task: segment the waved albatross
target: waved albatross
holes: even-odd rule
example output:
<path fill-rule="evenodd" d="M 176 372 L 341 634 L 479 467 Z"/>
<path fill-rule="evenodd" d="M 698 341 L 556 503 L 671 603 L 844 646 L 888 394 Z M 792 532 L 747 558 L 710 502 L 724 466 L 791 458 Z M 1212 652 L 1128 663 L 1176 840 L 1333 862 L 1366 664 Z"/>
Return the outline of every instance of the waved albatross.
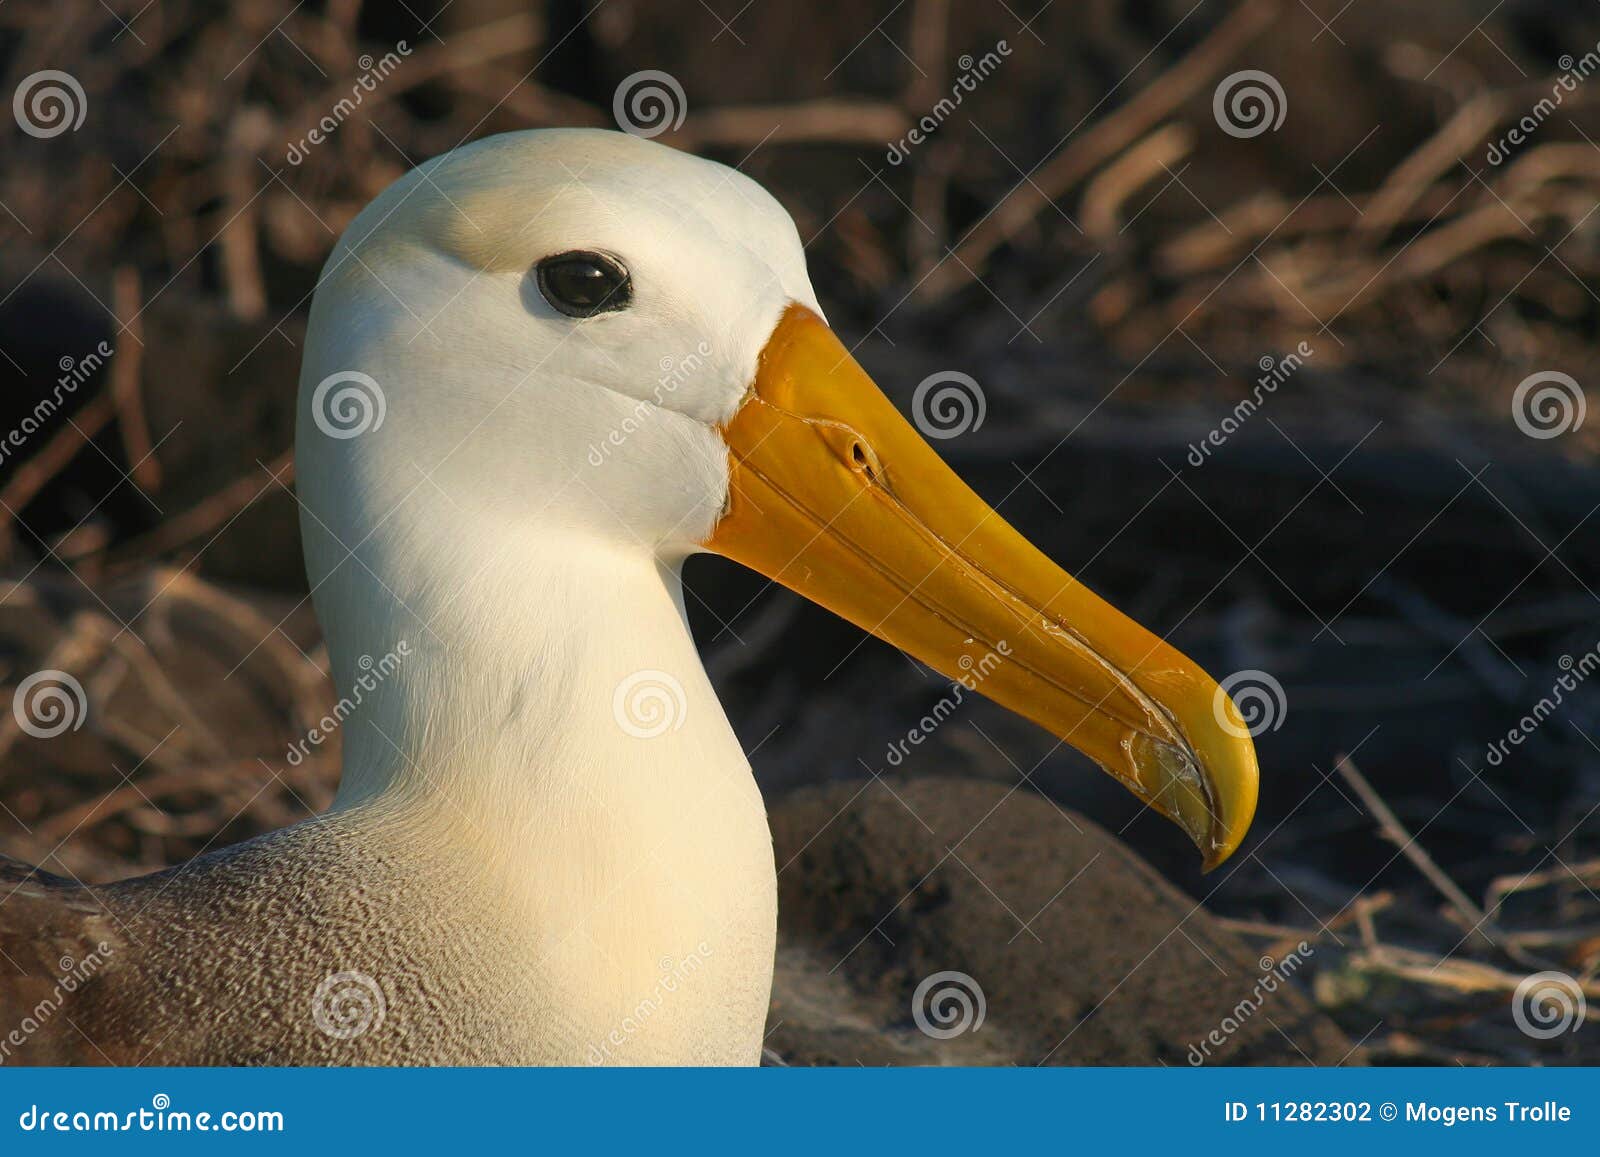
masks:
<path fill-rule="evenodd" d="M 386 189 L 348 228 L 323 271 L 312 307 L 300 383 L 296 454 L 307 567 L 337 689 L 347 696 L 377 655 L 406 655 L 346 725 L 340 789 L 328 813 L 153 875 L 87 889 L 8 860 L 0 868 L 0 1008 L 24 1010 L 50 991 L 62 958 L 102 962 L 10 1059 L 35 1062 L 587 1064 L 606 1040 L 605 1061 L 659 1064 L 758 1063 L 773 977 L 777 895 L 771 834 L 752 772 L 706 677 L 686 623 L 679 566 L 694 551 L 719 552 L 819 603 L 956 680 L 982 661 L 981 691 L 1090 756 L 1149 806 L 1182 826 L 1212 867 L 1238 847 L 1257 802 L 1256 755 L 1235 706 L 1204 671 L 1062 572 L 960 482 L 871 381 L 822 319 L 793 221 L 761 186 L 732 169 L 617 132 L 547 129 L 491 137 L 427 162 Z M 646 1021 L 631 1014 L 675 976 Z"/>

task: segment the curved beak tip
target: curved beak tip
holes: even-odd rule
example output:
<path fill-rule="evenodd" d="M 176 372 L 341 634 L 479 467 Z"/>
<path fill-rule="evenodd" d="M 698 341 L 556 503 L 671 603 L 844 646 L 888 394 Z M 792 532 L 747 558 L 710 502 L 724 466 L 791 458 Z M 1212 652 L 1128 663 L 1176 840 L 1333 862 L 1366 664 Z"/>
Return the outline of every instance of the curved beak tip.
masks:
<path fill-rule="evenodd" d="M 1243 842 L 1252 824 L 1258 800 L 1259 774 L 1256 752 L 1249 734 L 1241 725 L 1240 731 L 1228 731 L 1229 742 L 1210 754 L 1205 772 L 1211 795 L 1211 822 L 1205 843 L 1201 846 L 1204 872 L 1210 872 L 1228 860 Z"/>

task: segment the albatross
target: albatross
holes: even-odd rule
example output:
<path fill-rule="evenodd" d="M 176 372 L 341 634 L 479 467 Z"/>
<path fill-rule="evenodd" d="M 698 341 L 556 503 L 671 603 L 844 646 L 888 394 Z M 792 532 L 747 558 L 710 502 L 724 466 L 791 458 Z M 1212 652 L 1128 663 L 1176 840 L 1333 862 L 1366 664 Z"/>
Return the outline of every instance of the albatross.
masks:
<path fill-rule="evenodd" d="M 763 188 L 740 172 L 628 134 L 547 129 L 486 138 L 424 163 L 384 191 L 349 225 L 322 272 L 311 309 L 297 404 L 297 486 L 308 575 L 336 689 L 359 707 L 344 721 L 340 789 L 327 813 L 148 876 L 86 887 L 9 860 L 0 865 L 0 1008 L 33 1026 L 6 1056 L 36 1063 L 759 1064 L 774 967 L 778 888 L 762 794 L 699 659 L 687 622 L 680 565 L 705 550 L 748 566 L 1033 721 L 1095 761 L 1149 807 L 1180 825 L 1212 868 L 1238 847 L 1255 811 L 1258 767 L 1244 719 L 1210 675 L 1067 575 L 965 486 L 865 373 L 822 317 L 793 220 Z"/>

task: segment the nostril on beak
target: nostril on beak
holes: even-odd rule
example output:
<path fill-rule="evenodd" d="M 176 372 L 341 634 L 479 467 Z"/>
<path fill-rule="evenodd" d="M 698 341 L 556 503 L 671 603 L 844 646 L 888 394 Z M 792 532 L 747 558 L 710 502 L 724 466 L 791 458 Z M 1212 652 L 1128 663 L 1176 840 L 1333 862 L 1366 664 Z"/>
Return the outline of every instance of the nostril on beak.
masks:
<path fill-rule="evenodd" d="M 850 448 L 851 463 L 854 469 L 867 477 L 869 481 L 880 482 L 881 471 L 875 455 L 865 443 L 859 440 L 852 440 Z"/>
<path fill-rule="evenodd" d="M 890 484 L 885 469 L 870 440 L 858 430 L 841 423 L 824 421 L 816 424 L 817 432 L 828 446 L 832 458 L 872 485 L 889 490 Z"/>

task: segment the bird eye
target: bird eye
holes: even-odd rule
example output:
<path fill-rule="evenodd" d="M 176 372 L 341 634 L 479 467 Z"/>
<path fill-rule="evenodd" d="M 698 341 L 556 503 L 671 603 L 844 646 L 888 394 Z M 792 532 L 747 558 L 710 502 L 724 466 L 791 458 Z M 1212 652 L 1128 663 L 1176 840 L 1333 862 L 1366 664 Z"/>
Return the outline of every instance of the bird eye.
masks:
<path fill-rule="evenodd" d="M 625 308 L 631 300 L 631 282 L 628 272 L 616 259 L 596 252 L 572 251 L 551 256 L 539 262 L 536 268 L 538 286 L 545 300 L 559 312 L 569 317 L 584 318 Z"/>

